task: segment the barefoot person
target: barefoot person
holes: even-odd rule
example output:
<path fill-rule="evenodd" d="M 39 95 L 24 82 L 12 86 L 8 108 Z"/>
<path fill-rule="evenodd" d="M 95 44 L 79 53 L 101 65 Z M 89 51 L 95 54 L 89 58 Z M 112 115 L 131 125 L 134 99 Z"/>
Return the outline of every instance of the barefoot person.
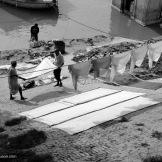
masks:
<path fill-rule="evenodd" d="M 22 89 L 20 85 L 18 83 L 18 78 L 23 79 L 21 80 L 26 80 L 26 79 L 21 77 L 17 75 L 17 72 L 15 68 L 16 68 L 17 64 L 17 62 L 15 61 L 11 61 L 11 66 L 8 73 L 8 80 L 10 92 L 10 100 L 13 100 L 14 99 L 13 95 L 14 95 L 19 91 L 20 96 L 21 100 L 23 100 L 27 99 L 23 97 L 22 93 Z"/>
<path fill-rule="evenodd" d="M 60 77 L 61 73 L 61 69 L 64 64 L 64 59 L 60 51 L 56 48 L 55 54 L 55 58 L 54 65 L 58 66 L 56 67 L 58 68 L 54 69 L 53 74 L 54 72 L 54 76 L 57 81 L 57 84 L 54 86 L 58 86 L 62 87 L 62 82 Z"/>

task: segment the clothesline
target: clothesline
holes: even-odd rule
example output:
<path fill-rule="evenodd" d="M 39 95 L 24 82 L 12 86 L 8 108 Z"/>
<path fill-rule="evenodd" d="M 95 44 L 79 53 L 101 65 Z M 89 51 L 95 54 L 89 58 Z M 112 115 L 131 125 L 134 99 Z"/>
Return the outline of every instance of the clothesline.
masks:
<path fill-rule="evenodd" d="M 50 70 L 51 70 L 52 72 L 53 68 L 48 68 L 44 69 L 35 71 L 34 72 L 39 72 L 43 71 Z M 34 73 L 32 72 L 34 71 L 29 71 L 31 72 L 25 72 L 20 74 L 20 76 L 26 74 Z M 121 58 L 120 59 L 120 54 L 117 54 L 110 56 L 112 60 L 112 56 L 113 57 L 117 56 L 118 57 L 119 55 L 119 62 Z M 133 53 L 132 52 L 134 49 L 133 50 L 125 52 L 125 54 L 129 53 L 128 54 L 130 53 L 132 56 Z M 128 57 L 128 61 L 127 59 L 126 63 L 124 63 L 125 65 L 123 66 L 127 66 L 126 65 L 130 59 L 130 57 Z M 139 80 L 141 80 L 141 79 L 137 77 L 132 74 L 131 75 L 135 77 Z M 134 50 L 138 51 L 142 46 L 136 49 Z M 5 78 L 9 76 L 2 76 L 4 77 L 0 77 L 1 78 Z M 124 54 L 121 54 L 122 58 L 124 56 L 125 58 Z M 70 65 L 64 65 L 64 67 L 68 66 Z M 72 65 L 77 65 L 75 64 L 69 64 Z M 112 70 L 113 65 L 112 65 L 111 70 Z M 144 59 L 145 55 L 144 55 L 143 59 Z M 111 65 L 112 63 L 112 61 L 111 59 Z M 106 56 L 104 59 L 105 61 Z M 143 61 L 140 63 L 142 64 Z M 49 71 L 46 73 L 51 72 Z M 100 60 L 98 59 L 97 59 L 95 60 Z M 86 62 L 90 62 L 90 61 L 88 61 Z M 148 45 L 147 48 L 148 50 Z M 117 65 L 118 67 L 118 62 Z M 120 68 L 119 70 L 121 70 Z M 142 81 L 144 81 L 143 79 Z M 92 60 L 91 62 L 92 63 Z M 124 70 L 125 72 L 125 69 Z M 115 77 L 115 74 L 114 75 Z"/>

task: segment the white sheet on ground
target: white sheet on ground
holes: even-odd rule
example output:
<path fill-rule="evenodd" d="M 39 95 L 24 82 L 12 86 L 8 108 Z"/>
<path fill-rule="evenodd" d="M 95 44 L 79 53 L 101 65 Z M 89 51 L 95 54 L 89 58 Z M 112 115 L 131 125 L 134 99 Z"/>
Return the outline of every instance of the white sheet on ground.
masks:
<path fill-rule="evenodd" d="M 76 104 L 74 105 L 84 103 L 98 98 L 103 97 L 105 96 L 119 91 L 120 90 L 114 90 L 102 88 L 97 88 L 99 89 L 96 89 L 82 93 L 71 97 L 65 98 L 61 100 L 59 101 L 61 101 L 69 103 Z"/>
<path fill-rule="evenodd" d="M 153 101 L 150 99 L 142 97 L 138 97 L 138 98 L 133 99 L 107 108 L 103 110 L 99 111 L 83 116 L 66 122 L 52 127 L 53 128 L 58 128 L 65 131 L 70 134 L 74 134 L 88 129 L 95 126 L 110 120 L 112 120 L 126 114 L 142 109 L 149 106 L 157 104 L 159 102 Z"/>
<path fill-rule="evenodd" d="M 100 110 L 107 107 L 112 106 L 119 103 L 119 102 L 123 102 L 130 99 L 135 98 L 135 97 L 143 95 L 143 93 L 136 93 L 124 91 L 123 91 L 111 95 L 94 100 L 87 103 L 81 104 L 64 110 L 47 115 L 36 119 L 38 121 L 40 121 L 52 126 L 72 119 L 81 116 L 88 114 L 86 113 L 91 113 L 91 112 Z"/>
<path fill-rule="evenodd" d="M 97 88 L 99 89 L 96 89 L 89 91 L 70 97 L 63 99 L 58 102 L 56 102 L 46 105 L 42 106 L 32 110 L 20 113 L 20 115 L 23 115 L 28 117 L 29 118 L 36 118 L 53 112 L 61 110 L 67 108 L 71 107 L 71 106 L 87 102 L 98 98 L 103 97 L 110 94 L 117 92 L 118 92 L 118 90 L 114 90 L 101 88 Z"/>
<path fill-rule="evenodd" d="M 56 102 L 46 105 L 33 109 L 32 110 L 23 112 L 18 115 L 26 116 L 31 119 L 39 117 L 53 112 L 57 111 L 73 106 L 73 104 L 67 103 Z"/>
<path fill-rule="evenodd" d="M 23 76 L 24 78 L 29 79 L 35 78 L 42 75 L 54 70 L 56 67 L 53 63 L 52 65 L 52 63 L 48 58 L 44 58 L 40 64 L 34 69 L 33 73 L 29 74 L 31 75 L 27 74 L 26 76 Z"/>

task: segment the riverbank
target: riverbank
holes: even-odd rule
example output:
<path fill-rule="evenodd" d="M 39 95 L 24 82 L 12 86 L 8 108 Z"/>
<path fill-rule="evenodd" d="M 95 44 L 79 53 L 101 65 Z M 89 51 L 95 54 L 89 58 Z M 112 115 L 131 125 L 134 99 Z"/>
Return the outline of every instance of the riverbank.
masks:
<path fill-rule="evenodd" d="M 71 136 L 65 132 L 58 129 L 52 129 L 45 125 L 44 124 L 18 117 L 17 114 L 46 104 L 54 102 L 60 99 L 99 87 L 124 90 L 136 92 L 141 92 L 146 93 L 146 96 L 160 102 L 162 101 L 161 95 L 162 91 L 160 88 L 156 90 L 147 88 L 139 88 L 125 85 L 131 81 L 137 81 L 132 76 L 125 74 L 122 76 L 117 76 L 116 81 L 125 86 L 113 86 L 100 81 L 89 80 L 87 84 L 79 84 L 78 88 L 80 92 L 75 92 L 72 86 L 70 74 L 68 72 L 67 68 L 63 68 L 62 73 L 68 78 L 63 83 L 63 88 L 59 88 L 53 87 L 53 84 L 38 87 L 24 91 L 24 95 L 29 98 L 25 101 L 20 101 L 17 95 L 15 101 L 9 101 L 7 78 L 1 78 L 0 91 L 0 104 L 0 156 L 2 160 L 7 160 L 2 155 L 11 155 L 13 161 L 17 158 L 22 162 L 26 160 L 28 162 L 38 161 L 47 162 L 73 162 L 95 162 L 99 161 L 104 162 L 108 161 L 113 162 L 119 161 L 124 162 L 140 162 L 149 156 L 162 156 L 162 131 L 161 127 L 162 121 L 162 115 L 161 104 L 159 104 L 125 116 L 125 118 L 119 118 L 113 121 L 106 122 L 88 130 Z M 112 41 L 116 42 L 127 40 L 122 38 L 108 38 L 104 36 L 97 36 L 89 39 L 77 39 L 65 40 L 66 48 L 65 63 L 76 63 L 71 59 L 78 54 L 84 52 L 92 47 L 112 43 Z M 26 49 L 22 50 L 1 51 L 0 65 L 9 64 L 11 60 L 17 60 L 19 63 L 26 62 L 36 59 L 49 53 L 51 49 L 46 45 L 39 48 Z M 145 79 L 141 74 L 150 73 L 144 65 L 143 68 L 137 68 L 136 71 L 141 79 Z M 160 58 L 158 66 L 160 67 L 162 62 Z M 142 42 L 135 41 L 133 44 L 140 43 Z M 150 77 L 146 79 L 153 79 L 155 76 Z M 157 77 L 161 77 L 159 72 Z"/>

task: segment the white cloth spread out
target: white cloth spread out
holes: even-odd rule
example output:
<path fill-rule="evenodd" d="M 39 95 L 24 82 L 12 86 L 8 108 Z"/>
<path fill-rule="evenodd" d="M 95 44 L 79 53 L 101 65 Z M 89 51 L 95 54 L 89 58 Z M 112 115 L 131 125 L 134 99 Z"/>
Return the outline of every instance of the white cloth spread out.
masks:
<path fill-rule="evenodd" d="M 141 66 L 146 55 L 148 50 L 148 46 L 146 45 L 144 45 L 138 48 L 133 50 L 132 52 L 131 63 L 130 72 L 133 72 L 134 68 L 135 65 L 139 67 Z"/>
<path fill-rule="evenodd" d="M 149 66 L 150 70 L 152 67 L 153 61 L 157 62 L 159 59 L 161 55 L 162 51 L 162 41 L 154 44 L 150 44 L 148 47 L 148 52 Z"/>
<path fill-rule="evenodd" d="M 114 79 L 116 73 L 123 74 L 125 71 L 127 63 L 130 61 L 131 55 L 131 51 L 127 51 L 129 52 L 120 53 L 122 54 L 117 54 L 112 56 L 112 64 L 110 78 L 111 83 Z"/>
<path fill-rule="evenodd" d="M 86 130 L 93 127 L 105 122 L 108 121 L 114 120 L 115 118 L 120 117 L 129 113 L 145 108 L 149 106 L 154 105 L 158 103 L 157 101 L 154 101 L 148 98 L 140 97 L 138 97 L 121 103 L 115 104 L 117 105 L 110 106 L 105 109 L 91 113 L 88 114 L 77 118 L 72 119 L 66 122 L 62 123 L 58 125 L 55 125 L 51 128 L 55 128 L 60 129 L 72 135 Z M 87 109 L 89 107 L 85 105 Z M 96 104 L 95 106 L 97 106 Z"/>
<path fill-rule="evenodd" d="M 34 70 L 30 75 L 28 74 L 25 76 L 23 76 L 24 78 L 29 79 L 35 78 L 42 75 L 54 70 L 56 67 L 53 63 L 52 65 L 52 63 L 48 58 L 44 58 L 42 61 Z"/>

